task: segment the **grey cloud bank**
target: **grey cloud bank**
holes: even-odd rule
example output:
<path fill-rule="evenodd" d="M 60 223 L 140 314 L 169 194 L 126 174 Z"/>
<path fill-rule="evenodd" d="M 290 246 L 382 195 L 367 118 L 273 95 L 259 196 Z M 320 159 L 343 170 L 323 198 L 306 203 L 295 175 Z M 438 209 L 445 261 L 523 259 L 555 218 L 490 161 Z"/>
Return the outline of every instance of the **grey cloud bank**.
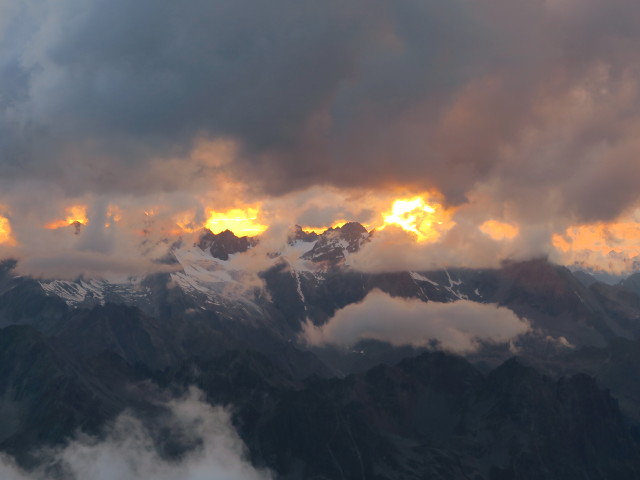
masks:
<path fill-rule="evenodd" d="M 398 185 L 440 189 L 451 203 L 462 202 L 481 185 L 498 204 L 509 204 L 516 217 L 529 222 L 609 220 L 639 200 L 634 180 L 640 173 L 636 132 L 639 123 L 637 66 L 640 55 L 640 6 L 632 0 L 437 1 L 433 0 L 363 1 L 224 0 L 187 2 L 152 1 L 2 0 L 0 30 L 0 174 L 5 185 L 36 178 L 55 183 L 65 195 L 93 192 L 141 195 L 151 192 L 190 190 L 192 183 L 220 168 L 189 156 L 201 138 L 232 140 L 239 148 L 232 163 L 223 166 L 268 194 L 279 194 L 323 183 L 347 188 Z"/>

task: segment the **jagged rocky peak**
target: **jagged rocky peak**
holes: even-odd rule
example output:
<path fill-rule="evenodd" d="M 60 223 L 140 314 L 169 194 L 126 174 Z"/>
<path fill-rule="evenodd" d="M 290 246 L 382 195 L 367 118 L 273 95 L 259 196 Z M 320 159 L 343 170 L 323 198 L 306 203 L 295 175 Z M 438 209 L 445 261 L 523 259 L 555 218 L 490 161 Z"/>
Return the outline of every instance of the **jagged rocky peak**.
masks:
<path fill-rule="evenodd" d="M 212 256 L 221 260 L 227 260 L 231 254 L 246 252 L 250 248 L 256 245 L 258 242 L 257 238 L 244 236 L 238 238 L 232 231 L 228 230 L 215 234 L 206 228 L 198 244 L 199 248 L 210 251 Z"/>
<path fill-rule="evenodd" d="M 361 224 L 357 222 L 348 222 L 341 227 L 337 227 L 335 230 L 341 231 L 343 235 L 360 235 L 369 234 L 365 227 Z"/>
<path fill-rule="evenodd" d="M 327 262 L 332 264 L 336 264 L 344 260 L 347 254 L 357 252 L 364 243 L 368 241 L 370 235 L 366 228 L 359 223 L 355 222 L 348 222 L 341 227 L 331 228 L 318 236 L 318 241 L 310 251 L 303 255 L 304 259 L 311 260 L 315 262 Z"/>
<path fill-rule="evenodd" d="M 319 236 L 317 233 L 304 231 L 301 226 L 295 225 L 292 232 L 289 236 L 289 244 L 293 244 L 297 241 L 308 242 L 313 242 L 317 240 Z"/>

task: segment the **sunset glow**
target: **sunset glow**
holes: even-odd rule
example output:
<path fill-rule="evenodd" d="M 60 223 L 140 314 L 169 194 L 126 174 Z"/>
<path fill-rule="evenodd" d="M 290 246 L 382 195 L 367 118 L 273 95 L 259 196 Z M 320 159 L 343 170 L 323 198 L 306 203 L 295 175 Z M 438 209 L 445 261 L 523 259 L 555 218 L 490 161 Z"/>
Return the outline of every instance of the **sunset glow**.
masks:
<path fill-rule="evenodd" d="M 515 226 L 511 224 L 494 220 L 488 220 L 481 225 L 480 228 L 481 231 L 493 239 L 498 241 L 503 240 L 510 240 L 517 236 L 520 230 Z"/>
<path fill-rule="evenodd" d="M 12 232 L 11 226 L 9 221 L 5 216 L 0 216 L 0 245 L 15 245 L 15 241 L 13 237 Z"/>
<path fill-rule="evenodd" d="M 236 236 L 255 236 L 260 234 L 265 231 L 268 227 L 260 223 L 259 219 L 259 208 L 253 208 L 241 209 L 237 208 L 221 212 L 213 210 L 208 210 L 205 227 L 215 234 L 228 230 L 232 231 Z"/>
<path fill-rule="evenodd" d="M 408 199 L 399 199 L 394 202 L 391 211 L 383 213 L 384 223 L 381 228 L 390 225 L 396 225 L 409 232 L 415 234 L 417 240 L 421 242 L 426 241 L 434 241 L 438 239 L 443 231 L 446 231 L 451 225 L 451 212 L 446 211 L 441 204 L 433 201 L 429 202 L 425 201 L 422 196 L 418 196 Z"/>
<path fill-rule="evenodd" d="M 259 203 L 242 203 L 242 196 L 238 196 L 237 208 L 216 208 L 214 202 L 203 200 L 199 208 L 170 212 L 170 206 L 157 203 L 134 210 L 113 201 L 103 212 L 103 227 L 111 230 L 117 223 L 119 235 L 135 230 L 135 236 L 152 234 L 167 239 L 188 235 L 199 235 L 205 227 L 216 235 L 228 229 L 238 236 L 256 237 L 264 233 L 273 220 L 291 225 L 300 224 L 303 231 L 321 234 L 331 228 L 338 228 L 351 221 L 359 221 L 368 231 L 388 229 L 388 234 L 406 232 L 405 241 L 421 244 L 448 243 L 449 236 L 444 236 L 455 224 L 454 217 L 463 219 L 465 210 L 461 208 L 445 208 L 441 195 L 435 192 L 394 197 L 395 192 L 380 190 L 354 200 L 345 195 L 345 207 L 341 209 L 334 207 L 336 200 L 328 195 L 326 207 L 321 203 L 322 197 L 318 197 L 307 205 L 301 202 L 298 207 L 288 210 L 279 199 L 267 199 Z M 565 231 L 553 236 L 552 245 L 556 252 L 555 261 L 568 265 L 578 265 L 584 268 L 600 269 L 620 274 L 632 271 L 640 260 L 640 224 L 635 215 L 628 215 L 612 223 L 597 223 L 571 226 Z M 75 204 L 64 209 L 60 219 L 48 222 L 44 227 L 54 230 L 75 227 L 74 234 L 82 235 L 84 226 L 90 223 L 87 205 Z M 521 234 L 521 225 L 491 218 L 478 224 L 477 228 L 491 240 L 498 242 L 510 242 Z M 314 218 L 307 212 L 322 211 L 323 208 L 336 210 L 335 219 L 322 226 L 313 226 L 300 222 L 299 218 Z M 0 245 L 16 245 L 15 235 L 7 216 L 0 216 Z"/>
<path fill-rule="evenodd" d="M 554 235 L 552 244 L 558 249 L 564 252 L 575 251 L 590 251 L 605 254 L 615 252 L 630 257 L 640 255 L 640 223 L 632 222 L 622 222 L 618 223 L 604 224 L 602 223 L 570 227 L 564 235 Z"/>
<path fill-rule="evenodd" d="M 141 236 L 144 246 L 190 244 L 205 230 L 263 237 L 263 245 L 295 227 L 318 234 L 354 221 L 377 233 L 368 243 L 397 242 L 417 251 L 443 249 L 438 262 L 454 263 L 468 253 L 468 264 L 543 257 L 570 265 L 578 251 L 601 255 L 640 255 L 634 222 L 640 222 L 639 156 L 640 94 L 640 1 L 552 0 L 533 2 L 387 2 L 373 14 L 362 15 L 360 2 L 317 2 L 292 9 L 290 2 L 224 2 L 214 9 L 209 2 L 187 2 L 178 9 L 153 9 L 154 25 L 171 26 L 149 30 L 147 11 L 135 2 L 90 2 L 79 16 L 71 3 L 3 1 L 0 29 L 16 40 L 3 52 L 1 117 L 4 126 L 0 149 L 0 214 L 9 219 L 24 262 L 51 256 L 51 265 L 71 254 L 89 258 L 91 250 L 120 260 L 119 247 L 132 252 Z M 116 19 L 127 19 L 126 29 L 108 28 Z M 392 258 L 398 249 L 380 247 L 380 255 Z"/>
<path fill-rule="evenodd" d="M 174 217 L 175 223 L 177 228 L 170 231 L 172 235 L 178 236 L 185 233 L 192 233 L 202 228 L 202 225 L 199 225 L 195 220 L 195 214 L 192 212 L 183 212 Z"/>
<path fill-rule="evenodd" d="M 107 211 L 107 220 L 105 223 L 105 228 L 108 228 L 122 219 L 123 214 L 121 210 L 118 206 L 114 205 L 110 205 Z"/>
<path fill-rule="evenodd" d="M 348 220 L 342 219 L 332 223 L 330 226 L 314 227 L 306 226 L 300 227 L 304 232 L 311 233 L 315 233 L 319 235 L 331 228 L 337 228 L 342 226 L 348 222 Z M 366 229 L 366 224 L 365 227 Z"/>
<path fill-rule="evenodd" d="M 87 214 L 87 207 L 83 205 L 74 205 L 65 209 L 66 218 L 62 219 L 53 221 L 45 225 L 45 228 L 50 229 L 57 229 L 69 226 L 75 224 L 80 224 L 85 225 L 88 223 Z"/>

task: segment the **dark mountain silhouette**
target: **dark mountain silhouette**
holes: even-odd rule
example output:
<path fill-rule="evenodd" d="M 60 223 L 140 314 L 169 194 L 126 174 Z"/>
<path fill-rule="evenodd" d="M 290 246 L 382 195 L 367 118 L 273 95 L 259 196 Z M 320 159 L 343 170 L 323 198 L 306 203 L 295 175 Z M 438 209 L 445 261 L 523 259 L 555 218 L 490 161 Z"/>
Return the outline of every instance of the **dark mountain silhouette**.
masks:
<path fill-rule="evenodd" d="M 0 404 L 0 450 L 15 456 L 22 465 L 33 466 L 43 459 L 34 453 L 42 446 L 61 445 L 79 430 L 98 436 L 107 423 L 126 410 L 147 421 L 158 415 L 158 398 L 174 398 L 193 385 L 203 390 L 209 403 L 231 406 L 233 421 L 256 466 L 268 467 L 280 478 L 479 479 L 640 479 L 640 299 L 633 276 L 615 286 L 587 280 L 543 259 L 508 263 L 497 269 L 460 269 L 370 274 L 351 269 L 346 260 L 369 240 L 369 233 L 359 224 L 351 223 L 316 236 L 296 229 L 290 239 L 294 249 L 308 244 L 300 260 L 317 267 L 296 268 L 290 257 L 273 256 L 273 265 L 258 274 L 259 287 L 246 288 L 228 272 L 207 283 L 196 275 L 217 274 L 221 261 L 256 245 L 257 239 L 205 232 L 198 246 L 214 260 L 190 277 L 188 272 L 151 275 L 128 287 L 90 280 L 46 282 L 14 274 L 15 261 L 0 262 Z M 361 301 L 373 290 L 426 302 L 470 301 L 504 306 L 531 322 L 532 330 L 512 343 L 484 343 L 464 358 L 429 347 L 393 346 L 383 341 L 364 340 L 348 349 L 329 346 L 311 348 L 299 339 L 306 322 L 323 325 L 341 309 Z M 158 444 L 172 441 L 158 436 Z"/>

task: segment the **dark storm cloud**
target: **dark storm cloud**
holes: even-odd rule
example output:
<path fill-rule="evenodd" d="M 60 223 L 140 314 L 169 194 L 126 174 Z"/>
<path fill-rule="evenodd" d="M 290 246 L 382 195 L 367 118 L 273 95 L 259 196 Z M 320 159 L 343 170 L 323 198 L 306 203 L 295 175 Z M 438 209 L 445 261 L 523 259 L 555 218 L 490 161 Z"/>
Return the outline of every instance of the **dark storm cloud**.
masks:
<path fill-rule="evenodd" d="M 576 220 L 610 219 L 639 198 L 632 181 L 640 172 L 634 132 L 640 124 L 637 65 L 640 58 L 640 6 L 633 0 L 482 0 L 396 0 L 321 0 L 196 0 L 182 3 L 165 0 L 36 0 L 29 2 L 3 1 L 0 26 L 0 173 L 5 181 L 38 177 L 58 183 L 66 192 L 142 193 L 188 189 L 191 181 L 206 172 L 207 165 L 156 170 L 163 158 L 189 158 L 196 138 L 233 138 L 241 147 L 230 168 L 269 193 L 278 194 L 318 184 L 352 187 L 402 185 L 440 189 L 451 203 L 461 202 L 482 182 L 496 199 L 513 202 L 520 218 L 561 215 Z"/>

